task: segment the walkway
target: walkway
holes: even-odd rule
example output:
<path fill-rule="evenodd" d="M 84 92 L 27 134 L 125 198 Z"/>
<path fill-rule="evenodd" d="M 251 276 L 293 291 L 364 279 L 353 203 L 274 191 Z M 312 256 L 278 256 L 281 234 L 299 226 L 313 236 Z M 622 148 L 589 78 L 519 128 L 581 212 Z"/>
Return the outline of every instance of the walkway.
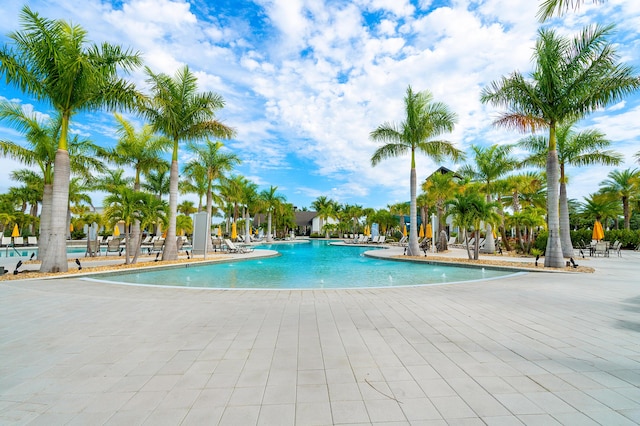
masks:
<path fill-rule="evenodd" d="M 69 424 L 156 425 L 169 424 L 279 425 L 344 424 L 504 425 L 521 424 L 640 424 L 640 254 L 624 252 L 622 258 L 577 259 L 579 263 L 597 268 L 594 274 L 529 273 L 518 277 L 485 282 L 415 288 L 296 291 L 230 291 L 151 288 L 103 284 L 76 279 L 0 282 L 0 424 Z"/>

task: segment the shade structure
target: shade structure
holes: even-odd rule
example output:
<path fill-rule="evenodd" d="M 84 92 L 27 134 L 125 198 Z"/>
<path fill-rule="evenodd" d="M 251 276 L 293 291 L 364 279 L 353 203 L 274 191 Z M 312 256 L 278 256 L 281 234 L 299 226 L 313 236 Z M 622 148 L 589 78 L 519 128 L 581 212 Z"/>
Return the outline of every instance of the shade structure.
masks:
<path fill-rule="evenodd" d="M 433 232 L 431 223 L 427 223 L 426 227 L 426 231 L 425 234 L 426 238 L 432 238 L 433 236 Z"/>
<path fill-rule="evenodd" d="M 231 237 L 232 241 L 233 240 L 237 239 L 237 231 L 236 224 L 234 221 L 232 224 Z"/>
<path fill-rule="evenodd" d="M 117 223 L 114 227 L 113 236 L 116 237 L 120 235 L 120 231 L 118 226 Z"/>
<path fill-rule="evenodd" d="M 604 237 L 604 231 L 601 223 L 597 220 L 596 220 L 594 224 L 592 236 L 592 240 L 593 239 L 598 241 L 603 239 Z"/>
<path fill-rule="evenodd" d="M 423 224 L 420 225 L 419 234 L 419 238 L 424 238 L 425 236 L 424 228 Z"/>
<path fill-rule="evenodd" d="M 403 236 L 407 237 L 405 236 L 409 235 L 407 233 L 406 223 L 404 226 L 403 224 L 403 228 L 402 232 Z"/>
<path fill-rule="evenodd" d="M 20 235 L 20 234 L 17 223 L 15 225 L 12 232 L 11 237 L 19 237 Z"/>

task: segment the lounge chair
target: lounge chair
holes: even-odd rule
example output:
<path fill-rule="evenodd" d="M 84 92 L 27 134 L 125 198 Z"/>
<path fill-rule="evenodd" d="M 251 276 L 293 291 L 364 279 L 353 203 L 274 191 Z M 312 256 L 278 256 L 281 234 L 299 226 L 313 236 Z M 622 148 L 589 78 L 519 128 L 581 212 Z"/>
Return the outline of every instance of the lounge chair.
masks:
<path fill-rule="evenodd" d="M 378 244 L 382 244 L 385 243 L 386 237 L 385 235 L 381 235 L 378 240 Z"/>
<path fill-rule="evenodd" d="M 455 237 L 450 237 L 447 243 L 448 246 L 456 244 L 456 237 L 454 236 Z"/>
<path fill-rule="evenodd" d="M 398 241 L 398 245 L 403 246 L 407 246 L 408 244 L 408 237 L 406 236 L 404 236 Z"/>
<path fill-rule="evenodd" d="M 100 244 L 98 240 L 91 240 L 89 241 L 88 242 L 87 249 L 85 253 L 85 257 L 90 256 L 88 257 L 93 257 L 101 255 Z"/>
<path fill-rule="evenodd" d="M 24 246 L 24 238 L 20 236 L 21 237 L 15 237 L 13 238 L 13 242 L 14 246 Z"/>
<path fill-rule="evenodd" d="M 599 241 L 595 243 L 594 251 L 594 255 L 598 256 L 601 255 L 608 257 L 609 253 L 608 252 L 608 243 L 604 241 Z"/>
<path fill-rule="evenodd" d="M 28 236 L 27 239 L 27 245 L 32 246 L 36 246 L 38 245 L 38 241 L 36 236 Z"/>
<path fill-rule="evenodd" d="M 110 240 L 109 240 L 107 244 L 107 248 L 105 256 L 108 256 L 109 253 L 118 253 L 120 257 L 122 253 L 122 249 L 120 246 L 120 239 L 118 238 L 114 238 Z"/>
<path fill-rule="evenodd" d="M 249 247 L 250 246 L 239 245 L 235 245 L 231 240 L 227 239 L 224 240 L 224 241 L 227 248 L 227 252 L 232 253 L 248 253 L 253 251 L 253 248 Z"/>
<path fill-rule="evenodd" d="M 152 244 L 152 245 L 148 247 L 148 254 L 150 254 L 155 253 L 153 252 L 159 253 L 163 251 L 164 243 L 164 239 L 156 239 Z"/>
<path fill-rule="evenodd" d="M 6 247 L 12 246 L 12 237 L 2 236 L 1 242 L 1 246 Z"/>

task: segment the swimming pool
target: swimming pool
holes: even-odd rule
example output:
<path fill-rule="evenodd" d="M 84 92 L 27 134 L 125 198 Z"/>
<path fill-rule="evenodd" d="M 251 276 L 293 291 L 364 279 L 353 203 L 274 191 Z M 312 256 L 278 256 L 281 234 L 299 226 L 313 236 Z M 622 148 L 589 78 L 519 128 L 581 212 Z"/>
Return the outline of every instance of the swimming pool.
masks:
<path fill-rule="evenodd" d="M 33 253 L 37 255 L 38 249 L 35 247 L 3 247 L 0 251 L 0 258 L 30 258 Z M 70 257 L 74 257 L 83 256 L 86 252 L 86 246 L 68 246 L 67 249 L 67 255 Z"/>
<path fill-rule="evenodd" d="M 329 246 L 326 241 L 312 241 L 308 243 L 297 243 L 270 245 L 256 247 L 280 251 L 281 256 L 235 262 L 230 262 L 148 271 L 99 276 L 98 280 L 131 284 L 228 289 L 309 289 L 332 288 L 361 288 L 430 285 L 497 278 L 515 274 L 514 272 L 482 268 L 470 268 L 395 261 L 367 257 L 362 254 L 375 248 L 369 247 L 343 246 Z"/>

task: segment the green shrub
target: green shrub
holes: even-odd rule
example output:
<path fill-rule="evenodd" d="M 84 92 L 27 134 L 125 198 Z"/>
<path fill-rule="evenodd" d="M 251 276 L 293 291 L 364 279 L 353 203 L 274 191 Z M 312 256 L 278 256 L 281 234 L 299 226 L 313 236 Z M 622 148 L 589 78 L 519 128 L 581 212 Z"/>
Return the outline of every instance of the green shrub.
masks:
<path fill-rule="evenodd" d="M 540 250 L 543 254 L 546 250 L 547 243 L 548 237 L 548 231 L 544 230 L 543 230 L 538 233 L 538 234 L 532 246 L 532 254 L 534 249 Z"/>

